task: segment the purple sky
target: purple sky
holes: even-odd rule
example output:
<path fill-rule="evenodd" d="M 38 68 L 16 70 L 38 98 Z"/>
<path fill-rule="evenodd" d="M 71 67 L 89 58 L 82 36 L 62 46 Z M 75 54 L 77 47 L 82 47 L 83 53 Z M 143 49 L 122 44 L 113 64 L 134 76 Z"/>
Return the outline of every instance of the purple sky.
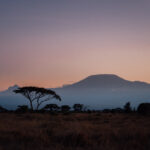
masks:
<path fill-rule="evenodd" d="M 59 86 L 77 81 L 87 76 L 95 74 L 107 73 L 116 74 L 130 80 L 138 80 L 150 82 L 150 0 L 67 0 L 0 0 L 0 90 L 2 90 L 13 84 L 19 84 L 20 86 L 31 85 L 49 87 L 54 87 Z"/>

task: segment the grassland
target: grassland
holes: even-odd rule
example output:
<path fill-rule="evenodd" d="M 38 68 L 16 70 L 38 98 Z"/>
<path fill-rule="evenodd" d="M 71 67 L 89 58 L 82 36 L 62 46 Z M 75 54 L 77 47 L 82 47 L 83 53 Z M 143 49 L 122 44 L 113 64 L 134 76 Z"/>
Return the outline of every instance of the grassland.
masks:
<path fill-rule="evenodd" d="M 37 113 L 29 114 L 2 113 L 0 115 L 0 150 L 150 150 L 150 116 L 142 116 L 135 114 L 122 114 L 100 113 L 90 113 L 92 114 L 84 113 L 73 113 L 68 115 L 60 114 L 56 115 L 46 114 L 39 114 Z"/>

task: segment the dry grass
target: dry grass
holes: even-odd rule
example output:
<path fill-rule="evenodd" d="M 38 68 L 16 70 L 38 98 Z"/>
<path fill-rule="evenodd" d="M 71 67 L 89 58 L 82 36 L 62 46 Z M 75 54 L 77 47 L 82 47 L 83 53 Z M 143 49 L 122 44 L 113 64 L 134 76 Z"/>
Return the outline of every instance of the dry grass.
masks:
<path fill-rule="evenodd" d="M 6 114 L 0 114 L 0 150 L 51 150 L 113 150 L 150 150 L 150 118 L 145 116 L 141 116 L 134 114 L 117 114 L 93 113 L 89 114 L 83 113 L 76 113 L 68 115 L 58 114 L 60 115 L 40 114 Z"/>

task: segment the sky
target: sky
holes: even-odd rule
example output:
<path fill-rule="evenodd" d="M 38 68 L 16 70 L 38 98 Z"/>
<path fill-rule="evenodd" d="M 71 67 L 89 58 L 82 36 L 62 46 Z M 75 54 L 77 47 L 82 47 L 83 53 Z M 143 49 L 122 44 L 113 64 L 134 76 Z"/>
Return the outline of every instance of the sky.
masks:
<path fill-rule="evenodd" d="M 20 86 L 29 86 L 56 87 L 75 82 L 80 80 L 90 75 L 99 74 L 116 74 L 128 80 L 138 80 L 148 82 L 150 82 L 150 0 L 12 0 L 0 0 L 0 90 L 3 90 L 12 85 L 17 84 Z"/>

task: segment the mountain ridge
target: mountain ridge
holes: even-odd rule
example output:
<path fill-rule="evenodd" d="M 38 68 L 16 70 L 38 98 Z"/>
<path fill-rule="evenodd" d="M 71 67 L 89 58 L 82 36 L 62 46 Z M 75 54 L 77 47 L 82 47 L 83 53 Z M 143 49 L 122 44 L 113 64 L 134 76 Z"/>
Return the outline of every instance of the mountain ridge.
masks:
<path fill-rule="evenodd" d="M 146 82 L 140 81 L 133 81 L 127 80 L 117 75 L 113 74 L 94 74 L 96 75 L 91 75 L 79 81 L 72 84 L 68 84 L 58 88 L 51 88 L 54 89 L 67 89 L 72 88 L 70 89 L 85 88 L 115 88 L 130 87 L 134 88 L 138 87 L 145 88 L 150 88 L 150 84 Z M 15 84 L 16 85 L 8 87 L 8 89 L 3 91 L 0 91 L 0 93 L 5 92 L 11 92 L 16 89 L 20 87 L 19 86 Z"/>
<path fill-rule="evenodd" d="M 84 79 L 72 84 L 61 87 L 64 88 L 109 88 L 107 87 L 114 88 L 112 87 L 116 88 L 129 87 L 135 88 L 138 87 L 145 88 L 143 87 L 148 88 L 150 88 L 150 84 L 145 82 L 139 81 L 130 81 L 120 77 L 114 74 L 99 74 L 97 75 L 92 75 L 85 78 Z"/>

